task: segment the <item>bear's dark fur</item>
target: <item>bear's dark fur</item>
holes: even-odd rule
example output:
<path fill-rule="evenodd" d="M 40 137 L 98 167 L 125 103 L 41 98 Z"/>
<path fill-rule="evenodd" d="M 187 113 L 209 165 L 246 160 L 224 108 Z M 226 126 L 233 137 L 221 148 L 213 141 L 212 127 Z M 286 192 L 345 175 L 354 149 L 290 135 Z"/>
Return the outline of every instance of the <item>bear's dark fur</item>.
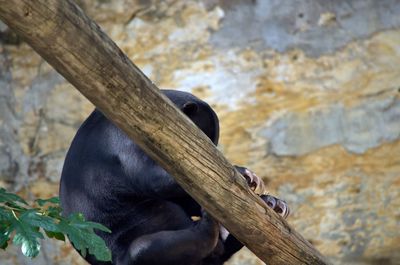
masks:
<path fill-rule="evenodd" d="M 123 132 L 107 119 L 99 110 L 95 110 L 80 127 L 67 154 L 61 177 L 60 196 L 64 215 L 79 212 L 83 213 L 86 219 L 103 224 L 112 230 L 112 234 L 98 232 L 112 251 L 113 264 L 133 264 L 138 265 L 171 264 L 175 265 L 206 264 L 221 264 L 243 246 L 231 235 L 224 239 L 220 234 L 220 227 L 175 181 L 169 174 L 147 155 Z M 219 123 L 216 114 L 207 103 L 186 92 L 166 90 L 161 91 L 181 110 L 217 145 L 219 134 Z M 85 258 L 92 264 L 111 264 L 98 262 L 90 256 Z M 190 216 L 202 216 L 200 221 L 193 221 Z"/>

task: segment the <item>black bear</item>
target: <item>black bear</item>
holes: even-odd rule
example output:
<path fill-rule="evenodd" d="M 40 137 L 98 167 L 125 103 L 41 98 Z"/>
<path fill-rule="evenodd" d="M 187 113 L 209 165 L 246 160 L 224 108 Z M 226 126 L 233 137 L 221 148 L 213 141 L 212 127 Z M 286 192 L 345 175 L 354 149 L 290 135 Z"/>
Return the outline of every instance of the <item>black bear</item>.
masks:
<path fill-rule="evenodd" d="M 94 110 L 77 132 L 65 159 L 60 186 L 60 197 L 64 215 L 79 212 L 88 220 L 100 223 L 111 229 L 112 233 L 99 233 L 112 252 L 112 263 L 99 262 L 92 256 L 85 257 L 90 264 L 122 264 L 143 265 L 166 264 L 181 265 L 202 264 L 212 265 L 222 264 L 241 248 L 242 244 L 226 231 L 197 204 L 175 181 L 173 177 L 148 156 L 130 139 L 98 110 Z M 208 104 L 189 93 L 170 90 L 161 91 L 185 114 L 217 145 L 219 136 L 219 122 L 216 114 Z M 268 195 L 261 195 L 269 206 L 285 217 L 288 213 L 287 205 L 282 201 Z M 263 183 L 254 173 L 243 167 L 236 167 L 253 189 Z M 201 216 L 200 220 L 194 220 L 193 216 Z"/>

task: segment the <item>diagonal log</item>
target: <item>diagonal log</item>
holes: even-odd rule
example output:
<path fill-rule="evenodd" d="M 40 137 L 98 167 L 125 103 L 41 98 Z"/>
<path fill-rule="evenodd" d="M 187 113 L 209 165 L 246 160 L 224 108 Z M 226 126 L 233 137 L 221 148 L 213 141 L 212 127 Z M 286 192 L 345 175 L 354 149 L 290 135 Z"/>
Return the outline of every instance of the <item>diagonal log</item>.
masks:
<path fill-rule="evenodd" d="M 177 110 L 167 98 L 160 94 L 157 88 L 127 57 L 105 33 L 71 0 L 0 0 L 0 19 L 16 32 L 38 53 L 83 94 L 111 120 L 131 137 L 146 152 L 176 178 L 177 182 L 200 204 L 263 261 L 269 264 L 327 264 L 323 256 L 298 233 L 291 228 L 280 216 L 266 206 L 264 202 L 251 191 L 243 178 L 215 147 L 208 138 Z"/>

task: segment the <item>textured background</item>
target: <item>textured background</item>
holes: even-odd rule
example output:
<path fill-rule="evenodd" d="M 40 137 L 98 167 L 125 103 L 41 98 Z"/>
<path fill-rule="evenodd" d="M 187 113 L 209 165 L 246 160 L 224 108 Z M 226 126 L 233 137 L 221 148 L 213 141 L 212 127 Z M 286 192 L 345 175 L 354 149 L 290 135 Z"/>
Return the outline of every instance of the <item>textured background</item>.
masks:
<path fill-rule="evenodd" d="M 206 100 L 216 109 L 221 121 L 221 150 L 234 163 L 248 166 L 264 178 L 270 192 L 287 200 L 293 209 L 289 222 L 335 264 L 400 264 L 400 2 L 395 0 L 298 0 L 226 1 L 220 0 L 184 1 L 82 0 L 78 3 L 117 43 L 128 55 L 159 87 L 189 91 Z M 0 185 L 19 192 L 29 199 L 56 195 L 64 156 L 74 134 L 93 106 L 24 43 L 18 44 L 17 40 L 0 21 Z M 44 241 L 41 256 L 32 261 L 23 257 L 14 249 L 0 253 L 1 264 L 85 264 L 66 244 L 56 244 L 52 241 Z M 236 255 L 230 264 L 263 264 L 245 249 Z"/>

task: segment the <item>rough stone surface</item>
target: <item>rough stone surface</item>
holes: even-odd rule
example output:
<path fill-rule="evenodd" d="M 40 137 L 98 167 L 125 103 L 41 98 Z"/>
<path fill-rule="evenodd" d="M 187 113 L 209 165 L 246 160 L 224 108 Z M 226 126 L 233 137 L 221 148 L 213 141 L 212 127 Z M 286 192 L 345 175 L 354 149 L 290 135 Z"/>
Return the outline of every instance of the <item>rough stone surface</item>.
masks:
<path fill-rule="evenodd" d="M 326 53 L 331 53 L 340 48 L 344 47 L 348 42 L 367 37 L 379 31 L 400 26 L 400 2 L 395 0 L 376 1 L 372 0 L 306 0 L 300 1 L 282 0 L 238 1 L 227 0 L 222 2 L 222 6 L 229 10 L 221 27 L 213 36 L 211 42 L 218 47 L 230 48 L 234 46 L 243 47 L 252 47 L 257 49 L 270 48 L 280 52 L 284 52 L 291 49 L 302 49 L 308 56 L 319 56 Z"/>
<path fill-rule="evenodd" d="M 397 96 L 388 97 L 383 100 L 369 100 L 361 101 L 359 105 L 348 108 L 339 103 L 334 103 L 327 107 L 315 108 L 311 109 L 304 115 L 293 113 L 286 113 L 260 132 L 260 136 L 269 139 L 269 152 L 279 156 L 291 156 L 305 154 L 327 146 L 338 144 L 344 147 L 347 151 L 359 154 L 363 154 L 370 148 L 376 147 L 385 142 L 391 142 L 399 139 L 400 127 L 399 119 L 400 117 L 400 102 Z"/>
<path fill-rule="evenodd" d="M 208 101 L 217 111 L 221 121 L 221 139 L 220 148 L 233 163 L 247 166 L 263 177 L 271 192 L 287 200 L 293 209 L 289 222 L 335 264 L 400 264 L 400 3 L 394 0 L 382 1 L 364 0 L 344 1 L 276 1 L 217 0 L 181 1 L 82 0 L 77 1 L 90 16 L 97 21 L 138 66 L 161 88 L 177 89 L 189 91 Z M 5 44 L 6 25 L 0 24 L 0 185 L 18 191 L 29 199 L 57 195 L 59 178 L 65 154 L 75 131 L 94 107 L 25 44 Z M 23 257 L 15 247 L 0 253 L 1 264 L 86 264 L 68 245 L 45 241 L 40 256 L 32 261 Z M 229 264 L 263 264 L 251 252 L 244 250 L 233 257 Z"/>

